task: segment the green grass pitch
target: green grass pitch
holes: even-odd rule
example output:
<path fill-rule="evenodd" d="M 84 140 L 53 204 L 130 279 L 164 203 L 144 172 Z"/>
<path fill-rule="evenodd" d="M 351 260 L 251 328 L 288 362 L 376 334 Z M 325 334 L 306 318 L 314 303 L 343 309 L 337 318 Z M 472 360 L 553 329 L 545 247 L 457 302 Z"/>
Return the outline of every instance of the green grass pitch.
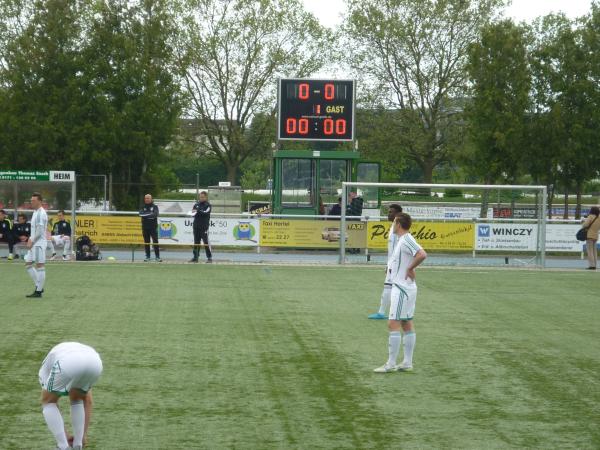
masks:
<path fill-rule="evenodd" d="M 338 267 L 276 267 L 223 265 L 55 264 L 48 265 L 46 293 L 42 300 L 24 298 L 33 288 L 22 264 L 1 263 L 2 286 L 0 324 L 0 449 L 51 449 L 54 444 L 40 413 L 37 371 L 48 349 L 62 341 L 82 341 L 98 349 L 106 369 L 95 389 L 95 409 L 90 431 L 90 449 L 263 449 L 534 448 L 600 448 L 600 277 L 588 272 L 423 269 L 418 273 L 419 293 L 415 323 L 417 335 L 414 373 L 374 374 L 371 370 L 385 362 L 387 355 L 386 322 L 365 319 L 378 305 L 384 273 L 381 268 Z M 67 401 L 60 406 L 66 421 L 70 423 Z"/>

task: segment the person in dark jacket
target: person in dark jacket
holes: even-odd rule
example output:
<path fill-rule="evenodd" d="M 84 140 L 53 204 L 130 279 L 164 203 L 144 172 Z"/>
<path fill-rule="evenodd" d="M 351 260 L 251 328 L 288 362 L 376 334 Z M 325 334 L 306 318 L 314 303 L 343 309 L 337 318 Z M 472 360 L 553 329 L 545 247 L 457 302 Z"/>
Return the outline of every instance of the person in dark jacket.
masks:
<path fill-rule="evenodd" d="M 2 209 L 0 209 L 0 242 L 7 242 L 9 250 L 8 260 L 12 260 L 14 256 L 14 248 L 15 238 L 13 234 L 12 223 L 6 216 L 6 212 Z"/>
<path fill-rule="evenodd" d="M 340 197 L 338 197 L 338 203 L 332 206 L 329 212 L 329 215 L 332 216 L 340 216 L 341 214 L 341 204 L 342 198 Z"/>
<path fill-rule="evenodd" d="M 193 225 L 194 242 L 193 257 L 189 262 L 198 263 L 199 247 L 201 240 L 204 244 L 208 264 L 212 262 L 212 254 L 208 239 L 208 232 L 210 225 L 210 220 L 211 206 L 208 200 L 208 196 L 207 192 L 203 191 L 199 193 L 199 200 L 194 205 L 191 213 L 194 218 Z"/>
<path fill-rule="evenodd" d="M 162 262 L 160 256 L 160 252 L 158 244 L 158 224 L 159 208 L 153 202 L 152 194 L 146 194 L 144 198 L 144 205 L 138 214 L 141 217 L 142 231 L 145 244 L 145 262 L 149 262 L 151 260 L 150 253 L 150 241 L 152 238 L 155 257 L 156 262 Z"/>
<path fill-rule="evenodd" d="M 13 235 L 15 243 L 21 243 L 26 244 L 29 239 L 31 235 L 31 224 L 27 222 L 27 216 L 23 213 L 19 213 L 17 217 L 18 223 L 14 226 L 13 231 Z"/>

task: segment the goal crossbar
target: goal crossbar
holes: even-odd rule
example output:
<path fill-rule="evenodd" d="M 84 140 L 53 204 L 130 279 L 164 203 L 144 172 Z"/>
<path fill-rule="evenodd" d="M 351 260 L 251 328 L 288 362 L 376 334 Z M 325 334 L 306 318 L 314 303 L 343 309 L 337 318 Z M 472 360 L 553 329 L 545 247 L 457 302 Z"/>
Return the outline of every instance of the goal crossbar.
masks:
<path fill-rule="evenodd" d="M 484 190 L 503 190 L 508 191 L 521 190 L 534 191 L 541 194 L 541 198 L 538 202 L 538 231 L 537 235 L 538 263 L 540 267 L 545 268 L 546 227 L 547 205 L 547 187 L 542 185 L 499 185 L 477 184 L 447 184 L 425 183 L 388 183 L 366 182 L 342 182 L 342 193 L 340 231 L 339 264 L 345 264 L 346 242 L 345 243 L 346 227 L 346 217 L 348 192 L 349 188 L 371 187 L 382 188 L 390 187 L 397 188 L 438 189 L 461 189 Z"/>

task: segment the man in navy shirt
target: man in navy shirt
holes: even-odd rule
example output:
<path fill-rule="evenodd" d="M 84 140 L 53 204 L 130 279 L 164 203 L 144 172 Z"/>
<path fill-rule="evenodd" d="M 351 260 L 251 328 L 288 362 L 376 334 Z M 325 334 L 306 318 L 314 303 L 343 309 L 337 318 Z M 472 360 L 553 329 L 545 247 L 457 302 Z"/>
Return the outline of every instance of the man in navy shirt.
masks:
<path fill-rule="evenodd" d="M 156 262 L 162 262 L 160 256 L 160 252 L 158 244 L 158 222 L 159 210 L 158 206 L 153 203 L 153 199 L 151 194 L 146 194 L 144 198 L 144 204 L 139 213 L 141 219 L 143 236 L 145 244 L 145 252 L 146 256 L 145 261 L 150 262 L 150 239 L 152 238 Z"/>
<path fill-rule="evenodd" d="M 193 225 L 194 241 L 193 258 L 189 261 L 197 264 L 199 253 L 199 246 L 202 240 L 205 245 L 205 250 L 208 264 L 212 262 L 212 254 L 208 239 L 208 232 L 210 224 L 210 220 L 211 206 L 208 200 L 207 192 L 203 191 L 199 195 L 199 201 L 194 204 L 191 215 L 194 217 Z"/>

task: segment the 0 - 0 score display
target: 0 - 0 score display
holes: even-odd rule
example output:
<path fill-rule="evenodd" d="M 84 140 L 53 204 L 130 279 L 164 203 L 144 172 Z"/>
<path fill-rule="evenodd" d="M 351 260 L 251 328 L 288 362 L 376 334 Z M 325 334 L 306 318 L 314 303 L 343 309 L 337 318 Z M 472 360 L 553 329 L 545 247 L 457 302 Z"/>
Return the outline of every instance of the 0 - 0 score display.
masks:
<path fill-rule="evenodd" d="M 353 80 L 325 80 L 303 79 L 279 79 L 278 139 L 283 140 L 347 141 L 352 141 L 354 137 L 354 106 L 355 84 Z"/>

